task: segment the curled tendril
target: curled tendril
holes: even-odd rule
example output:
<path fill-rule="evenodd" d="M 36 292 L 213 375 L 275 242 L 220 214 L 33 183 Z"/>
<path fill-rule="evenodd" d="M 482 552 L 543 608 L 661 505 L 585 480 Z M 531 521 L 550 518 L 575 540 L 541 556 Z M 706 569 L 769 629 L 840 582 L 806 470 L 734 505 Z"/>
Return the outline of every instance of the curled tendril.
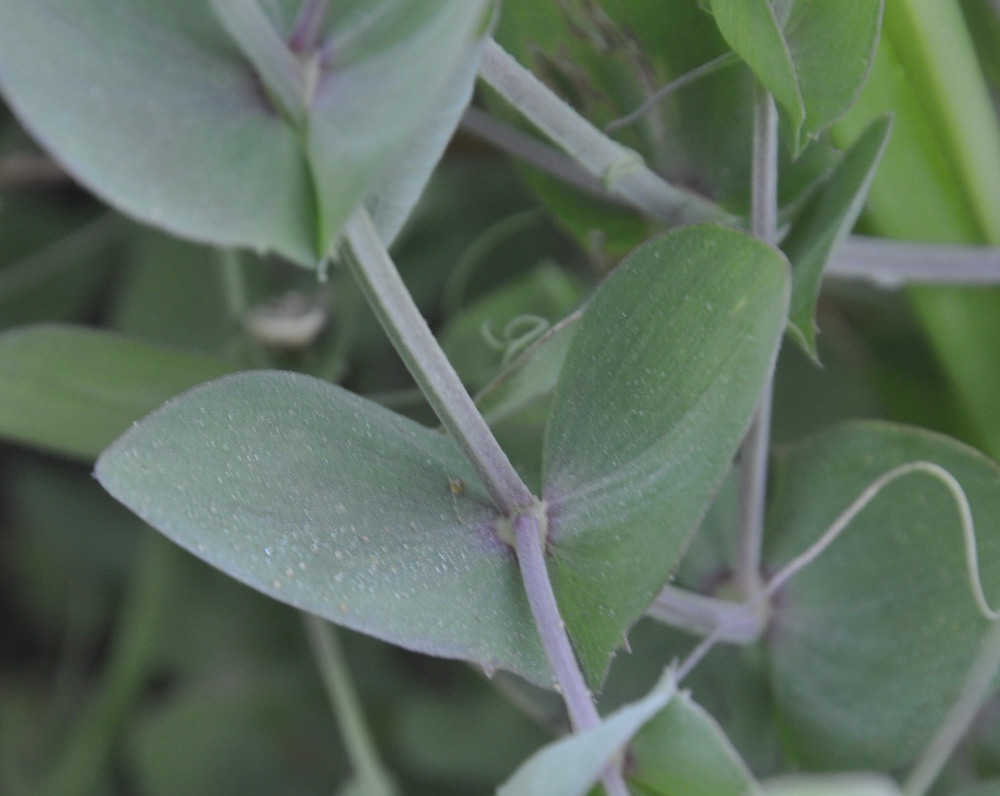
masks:
<path fill-rule="evenodd" d="M 502 352 L 501 366 L 506 367 L 515 359 L 549 330 L 550 324 L 546 318 L 537 315 L 523 314 L 515 317 L 506 323 L 498 336 L 493 330 L 489 320 L 484 321 L 480 329 L 481 334 L 484 340 L 492 349 Z"/>

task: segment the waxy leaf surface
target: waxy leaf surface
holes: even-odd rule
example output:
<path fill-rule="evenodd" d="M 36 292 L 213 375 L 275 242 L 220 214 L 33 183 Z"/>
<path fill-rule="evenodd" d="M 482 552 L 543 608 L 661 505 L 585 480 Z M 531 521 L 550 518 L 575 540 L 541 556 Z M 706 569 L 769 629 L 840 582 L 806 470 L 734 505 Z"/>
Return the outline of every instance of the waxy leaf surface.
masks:
<path fill-rule="evenodd" d="M 977 609 L 968 572 L 958 506 L 943 482 L 920 471 L 892 480 L 819 557 L 784 587 L 776 598 L 772 624 L 767 636 L 776 707 L 795 757 L 813 768 L 894 770 L 915 757 L 930 740 L 954 700 L 990 626 Z M 768 524 L 767 567 L 772 572 L 809 547 L 873 481 L 898 466 L 915 461 L 935 462 L 957 479 L 968 497 L 976 527 L 979 568 L 987 600 L 995 607 L 1000 601 L 1000 467 L 979 453 L 951 439 L 921 430 L 881 423 L 854 423 L 836 427 L 799 444 L 779 460 Z"/>
<path fill-rule="evenodd" d="M 779 252 L 741 233 L 716 226 L 687 227 L 643 245 L 625 260 L 590 300 L 578 322 L 554 395 L 543 455 L 543 496 L 549 507 L 549 570 L 568 629 L 592 683 L 600 682 L 614 649 L 668 578 L 736 451 L 773 363 L 784 324 L 788 298 L 788 263 Z"/>
<path fill-rule="evenodd" d="M 784 112 L 793 136 L 791 142 L 793 152 L 799 152 L 807 138 L 814 138 L 847 111 L 859 93 L 867 75 L 879 39 L 883 0 L 711 0 L 711 10 L 722 34 L 734 51 L 744 59 Z"/>
<path fill-rule="evenodd" d="M 171 401 L 120 438 L 98 461 L 97 478 L 110 493 L 168 537 L 226 573 L 271 596 L 336 623 L 423 653 L 475 661 L 489 671 L 501 667 L 548 685 L 552 679 L 522 589 L 513 553 L 494 533 L 496 513 L 478 479 L 452 440 L 339 388 L 310 377 L 282 372 L 251 372 L 220 379 Z"/>
<path fill-rule="evenodd" d="M 92 460 L 133 423 L 170 398 L 198 384 L 229 372 L 232 368 L 217 360 L 132 340 L 113 334 L 80 327 L 40 324 L 0 333 L 0 437 L 75 458 Z"/>
<path fill-rule="evenodd" d="M 313 47 L 298 52 L 290 45 L 301 0 L 220 0 L 214 4 L 199 0 L 39 0 L 30 3 L 0 2 L 0 90 L 24 125 L 78 180 L 124 212 L 180 236 L 206 242 L 270 250 L 307 265 L 326 256 L 342 222 L 361 200 L 371 201 L 384 238 L 391 238 L 426 180 L 470 95 L 478 61 L 477 46 L 489 19 L 491 0 L 379 0 L 350 0 L 334 3 Z"/>

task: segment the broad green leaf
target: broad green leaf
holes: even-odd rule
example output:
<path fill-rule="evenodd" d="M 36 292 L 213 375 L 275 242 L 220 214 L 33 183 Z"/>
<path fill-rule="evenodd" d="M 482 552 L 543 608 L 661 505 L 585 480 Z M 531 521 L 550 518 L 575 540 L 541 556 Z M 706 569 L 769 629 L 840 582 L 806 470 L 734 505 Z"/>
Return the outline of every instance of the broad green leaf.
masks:
<path fill-rule="evenodd" d="M 670 673 L 644 698 L 618 710 L 606 718 L 596 728 L 574 734 L 544 747 L 521 766 L 509 780 L 497 790 L 497 796 L 584 796 L 600 777 L 603 770 L 619 753 L 640 728 L 668 705 L 676 693 L 676 685 Z"/>
<path fill-rule="evenodd" d="M 490 0 L 434 0 L 417 4 L 403 0 L 336 2 L 314 46 L 298 53 L 288 44 L 300 0 L 219 0 L 164 0 L 139 4 L 123 0 L 42 0 L 28 4 L 0 3 L 0 89 L 24 125 L 85 185 L 123 211 L 180 236 L 213 243 L 271 250 L 303 264 L 314 264 L 327 254 L 343 220 L 362 199 L 393 206 L 382 232 L 390 238 L 430 172 L 471 91 L 477 60 L 475 51 L 492 7 Z"/>
<path fill-rule="evenodd" d="M 848 235 L 862 209 L 879 161 L 888 141 L 891 128 L 891 117 L 881 117 L 873 122 L 845 154 L 843 159 L 818 194 L 806 208 L 781 246 L 793 265 L 793 283 L 789 317 L 789 330 L 792 336 L 812 358 L 818 361 L 816 342 L 815 310 L 824 267 L 829 256 Z"/>
<path fill-rule="evenodd" d="M 775 778 L 762 783 L 763 796 L 900 796 L 901 792 L 895 782 L 887 777 L 871 774 L 846 774 L 812 775 L 795 774 Z"/>
<path fill-rule="evenodd" d="M 579 320 L 555 392 L 543 454 L 543 496 L 549 507 L 549 570 L 568 629 L 592 683 L 601 681 L 611 653 L 669 576 L 683 548 L 729 466 L 775 358 L 788 300 L 788 264 L 779 252 L 739 232 L 715 226 L 687 227 L 643 245 L 624 261 L 589 302 Z"/>
<path fill-rule="evenodd" d="M 711 0 L 711 10 L 726 41 L 749 65 L 783 110 L 792 132 L 792 151 L 798 153 L 807 139 L 814 138 L 846 112 L 856 98 L 866 78 L 879 39 L 883 0 Z"/>
<path fill-rule="evenodd" d="M 630 746 L 629 780 L 643 788 L 642 792 L 660 796 L 679 794 L 686 796 L 751 796 L 759 791 L 749 770 L 714 719 L 685 692 L 681 692 L 637 733 Z"/>
<path fill-rule="evenodd" d="M 776 707 L 794 755 L 809 767 L 892 770 L 912 759 L 932 737 L 961 686 L 990 623 L 978 612 L 966 560 L 967 552 L 957 502 L 942 482 L 924 473 L 911 473 L 889 482 L 809 568 L 790 581 L 777 595 L 767 639 Z M 809 547 L 876 479 L 903 464 L 918 461 L 934 462 L 957 478 L 968 498 L 976 527 L 978 564 L 987 599 L 994 607 L 1000 598 L 1000 468 L 983 455 L 951 439 L 924 431 L 881 423 L 852 423 L 833 428 L 796 446 L 779 459 L 768 526 L 767 569 L 772 572 Z"/>
<path fill-rule="evenodd" d="M 175 399 L 131 429 L 98 459 L 97 477 L 109 492 L 157 529 L 213 566 L 274 598 L 342 625 L 420 652 L 477 662 L 489 672 L 500 667 L 547 684 L 552 678 L 526 603 L 512 552 L 495 534 L 496 513 L 473 471 L 451 439 L 337 387 L 306 376 L 280 372 L 254 372 L 231 376 L 205 385 Z"/>
<path fill-rule="evenodd" d="M 229 372 L 232 368 L 216 360 L 138 342 L 107 333 L 79 327 L 41 325 L 17 328 L 0 334 L 0 437 L 83 460 L 92 460 L 131 424 L 167 399 L 199 383 Z"/>

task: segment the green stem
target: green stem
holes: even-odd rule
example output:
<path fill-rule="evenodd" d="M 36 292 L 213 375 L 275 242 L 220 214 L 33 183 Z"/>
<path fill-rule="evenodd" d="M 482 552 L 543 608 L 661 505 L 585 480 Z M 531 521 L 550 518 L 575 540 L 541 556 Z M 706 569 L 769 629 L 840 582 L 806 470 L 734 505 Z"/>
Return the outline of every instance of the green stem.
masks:
<path fill-rule="evenodd" d="M 769 379 L 761 397 L 755 415 L 743 446 L 741 461 L 740 504 L 735 581 L 744 597 L 751 600 L 760 592 L 762 585 L 760 568 L 763 535 L 773 382 Z M 758 83 L 756 97 L 753 151 L 752 212 L 751 223 L 753 234 L 765 242 L 773 245 L 776 239 L 777 213 L 777 113 L 773 97 Z"/>
<path fill-rule="evenodd" d="M 480 77 L 591 174 L 603 181 L 608 187 L 651 216 L 673 225 L 707 221 L 733 223 L 734 219 L 713 203 L 693 193 L 669 184 L 649 168 L 638 153 L 614 141 L 592 125 L 491 39 L 486 42 L 480 67 Z"/>
<path fill-rule="evenodd" d="M 175 553 L 174 546 L 157 533 L 150 531 L 145 534 L 123 603 L 124 611 L 119 622 L 109 661 L 98 690 L 78 719 L 59 758 L 54 762 L 46 779 L 37 792 L 46 796 L 76 796 L 95 792 L 106 769 L 112 748 L 128 713 L 144 687 L 160 629 L 160 618 L 167 603 Z"/>
<path fill-rule="evenodd" d="M 399 354 L 444 426 L 475 468 L 497 507 L 504 516 L 511 517 L 535 504 L 536 499 L 514 469 L 426 324 L 383 245 L 366 210 L 360 208 L 347 222 L 344 232 L 350 255 L 347 260 L 358 283 Z"/>
<path fill-rule="evenodd" d="M 303 614 L 306 631 L 317 662 L 356 777 L 362 783 L 369 789 L 365 792 L 390 794 L 395 793 L 396 789 L 381 762 L 350 677 L 349 671 L 336 630 L 326 621 L 314 615 Z"/>
<path fill-rule="evenodd" d="M 533 617 L 568 710 L 574 731 L 585 731 L 597 727 L 601 720 L 565 630 L 546 567 L 542 542 L 545 535 L 545 506 L 538 506 L 535 512 L 519 515 L 513 522 L 518 561 Z M 607 796 L 629 796 L 619 765 L 611 765 L 605 771 L 602 778 Z"/>
<path fill-rule="evenodd" d="M 751 644 L 761 637 L 767 624 L 766 606 L 762 607 L 750 602 L 737 602 L 706 596 L 668 585 L 658 595 L 647 611 L 647 616 L 667 624 L 698 635 L 706 636 L 713 635 L 716 641 L 741 645 Z"/>

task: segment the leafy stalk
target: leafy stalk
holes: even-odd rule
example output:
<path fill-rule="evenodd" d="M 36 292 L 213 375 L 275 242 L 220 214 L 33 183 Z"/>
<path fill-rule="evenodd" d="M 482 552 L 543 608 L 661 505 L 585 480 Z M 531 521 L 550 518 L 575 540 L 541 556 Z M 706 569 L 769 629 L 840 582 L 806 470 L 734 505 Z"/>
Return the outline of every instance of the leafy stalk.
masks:
<path fill-rule="evenodd" d="M 351 218 L 345 228 L 350 268 L 396 348 L 438 416 L 479 473 L 498 509 L 511 522 L 517 557 L 530 607 L 546 652 L 577 731 L 595 727 L 601 722 L 565 629 L 546 568 L 542 543 L 546 529 L 545 509 L 518 476 L 424 321 L 380 240 L 366 210 L 360 208 Z M 628 796 L 620 770 L 614 768 L 607 770 L 604 780 L 609 796 Z"/>

